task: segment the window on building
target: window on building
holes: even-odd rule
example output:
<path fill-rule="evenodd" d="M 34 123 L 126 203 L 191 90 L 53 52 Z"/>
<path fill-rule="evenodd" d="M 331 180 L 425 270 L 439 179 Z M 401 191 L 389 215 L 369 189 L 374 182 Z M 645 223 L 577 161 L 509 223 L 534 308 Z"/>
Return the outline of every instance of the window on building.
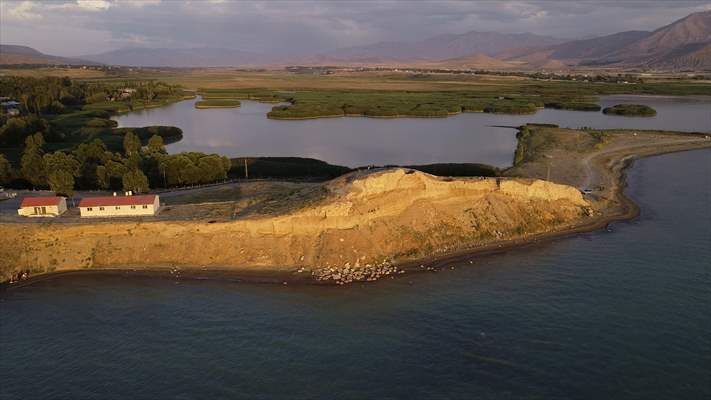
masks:
<path fill-rule="evenodd" d="M 143 205 L 142 207 L 143 209 L 147 209 L 148 207 L 148 205 Z"/>
<path fill-rule="evenodd" d="M 88 211 L 93 211 L 93 208 L 92 207 L 88 207 L 87 210 Z"/>
<path fill-rule="evenodd" d="M 115 206 L 116 211 L 117 210 L 120 210 L 120 206 Z"/>
<path fill-rule="evenodd" d="M 129 206 L 132 208 L 130 209 L 134 209 L 137 207 L 134 205 Z"/>
<path fill-rule="evenodd" d="M 101 211 L 105 210 L 104 209 L 103 205 L 102 207 L 99 207 L 100 212 Z"/>

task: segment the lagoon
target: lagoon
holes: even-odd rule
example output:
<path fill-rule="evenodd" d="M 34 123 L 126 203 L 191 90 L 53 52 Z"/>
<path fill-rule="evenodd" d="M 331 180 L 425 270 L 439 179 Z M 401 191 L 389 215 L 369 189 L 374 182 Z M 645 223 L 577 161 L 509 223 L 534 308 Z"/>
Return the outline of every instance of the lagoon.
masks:
<path fill-rule="evenodd" d="M 532 115 L 508 115 L 477 113 L 465 113 L 445 118 L 408 118 L 388 119 L 353 117 L 303 120 L 270 120 L 265 115 L 275 105 L 243 100 L 240 109 L 196 109 L 193 104 L 200 99 L 184 101 L 156 109 L 149 109 L 120 115 L 114 118 L 122 128 L 155 125 L 172 125 L 183 129 L 184 136 L 181 141 L 167 146 L 168 152 L 195 151 L 220 154 L 231 157 L 244 156 L 292 156 L 316 158 L 330 163 L 354 167 L 368 165 L 404 165 L 438 163 L 484 163 L 504 168 L 511 165 L 516 144 L 515 130 L 499 126 L 518 126 L 528 123 L 555 123 L 565 127 L 624 128 L 711 132 L 711 97 L 615 96 L 601 96 L 600 101 L 602 108 L 621 103 L 637 103 L 649 105 L 657 110 L 657 116 L 648 118 L 607 115 L 597 112 L 589 112 L 543 109 Z"/>

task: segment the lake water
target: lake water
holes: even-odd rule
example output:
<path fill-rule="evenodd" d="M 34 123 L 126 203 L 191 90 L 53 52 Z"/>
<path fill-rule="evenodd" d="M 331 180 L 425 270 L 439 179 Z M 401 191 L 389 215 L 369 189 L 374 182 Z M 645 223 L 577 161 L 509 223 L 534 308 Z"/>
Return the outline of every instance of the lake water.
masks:
<path fill-rule="evenodd" d="M 638 162 L 629 173 L 629 194 L 641 207 L 641 216 L 633 221 L 614 224 L 609 231 L 595 232 L 493 256 L 482 256 L 440 272 L 410 275 L 366 285 L 323 287 L 244 284 L 216 281 L 183 281 L 129 277 L 67 276 L 0 293 L 0 399 L 219 399 L 594 399 L 709 399 L 711 388 L 711 150 L 664 155 Z"/>
<path fill-rule="evenodd" d="M 231 156 L 295 156 L 316 158 L 330 163 L 354 167 L 372 164 L 381 165 L 393 164 L 402 165 L 440 163 L 478 162 L 503 167 L 511 165 L 516 142 L 515 130 L 493 126 L 519 126 L 528 122 L 555 123 L 565 127 L 628 128 L 711 132 L 711 98 L 635 96 L 604 96 L 599 103 L 604 107 L 620 103 L 640 103 L 650 105 L 658 111 L 657 116 L 649 118 L 610 116 L 597 112 L 583 112 L 543 109 L 532 115 L 521 116 L 467 113 L 440 119 L 403 118 L 399 119 L 385 119 L 353 117 L 290 121 L 266 119 L 266 114 L 274 105 L 243 101 L 240 109 L 194 109 L 194 100 L 184 101 L 161 108 L 145 110 L 121 115 L 115 118 L 121 127 L 157 125 L 170 125 L 179 127 L 185 132 L 182 141 L 166 146 L 170 152 L 197 151 Z"/>

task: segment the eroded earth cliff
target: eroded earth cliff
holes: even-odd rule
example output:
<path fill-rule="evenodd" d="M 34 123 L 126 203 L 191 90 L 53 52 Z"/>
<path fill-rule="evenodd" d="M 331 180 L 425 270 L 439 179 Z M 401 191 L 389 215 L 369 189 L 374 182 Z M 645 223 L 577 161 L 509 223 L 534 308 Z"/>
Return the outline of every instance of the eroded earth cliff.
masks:
<path fill-rule="evenodd" d="M 482 178 L 466 179 L 439 178 L 419 172 L 403 169 L 391 169 L 363 175 L 348 175 L 324 184 L 325 195 L 320 201 L 279 215 L 242 217 L 231 221 L 164 221 L 138 220 L 82 221 L 78 223 L 0 224 L 0 281 L 7 281 L 21 274 L 32 275 L 55 271 L 96 268 L 197 268 L 243 270 L 279 270 L 311 275 L 317 279 L 345 283 L 357 280 L 370 280 L 396 272 L 399 263 L 496 241 L 563 229 L 588 218 L 591 213 L 589 205 L 575 188 L 540 180 Z"/>

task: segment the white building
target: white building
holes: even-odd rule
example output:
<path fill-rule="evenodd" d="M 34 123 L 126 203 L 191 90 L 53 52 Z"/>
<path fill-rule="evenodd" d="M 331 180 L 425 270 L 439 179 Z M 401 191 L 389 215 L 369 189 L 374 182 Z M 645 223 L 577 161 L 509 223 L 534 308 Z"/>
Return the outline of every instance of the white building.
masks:
<path fill-rule="evenodd" d="M 153 216 L 158 213 L 160 206 L 158 195 L 137 195 L 92 197 L 82 198 L 78 206 L 80 210 L 81 217 L 110 217 L 133 216 Z"/>
<path fill-rule="evenodd" d="M 66 201 L 65 197 L 51 196 L 49 197 L 25 197 L 22 201 L 17 213 L 21 216 L 32 217 L 53 217 L 58 216 L 67 211 Z"/>

